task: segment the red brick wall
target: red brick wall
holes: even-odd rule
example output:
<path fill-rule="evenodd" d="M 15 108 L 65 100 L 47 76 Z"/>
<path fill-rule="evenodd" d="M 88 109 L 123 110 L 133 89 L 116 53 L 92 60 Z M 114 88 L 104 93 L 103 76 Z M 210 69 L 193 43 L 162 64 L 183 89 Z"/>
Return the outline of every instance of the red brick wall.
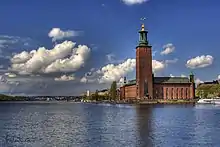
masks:
<path fill-rule="evenodd" d="M 144 96 L 144 81 L 147 80 L 148 84 L 148 91 L 149 97 L 153 98 L 153 91 L 152 74 L 152 54 L 151 47 L 137 47 L 136 50 L 136 71 L 137 89 L 137 97 L 139 98 L 143 98 Z"/>
<path fill-rule="evenodd" d="M 193 93 L 193 88 L 190 83 L 188 84 L 183 84 L 179 83 L 177 84 L 154 84 L 154 98 L 157 99 L 190 99 L 194 98 Z"/>
<path fill-rule="evenodd" d="M 124 90 L 125 99 L 134 99 L 135 98 L 136 100 L 136 85 L 132 85 L 130 86 L 125 86 L 125 92 Z"/>
<path fill-rule="evenodd" d="M 125 98 L 125 87 L 123 86 L 121 87 L 120 88 L 120 100 L 126 99 Z"/>

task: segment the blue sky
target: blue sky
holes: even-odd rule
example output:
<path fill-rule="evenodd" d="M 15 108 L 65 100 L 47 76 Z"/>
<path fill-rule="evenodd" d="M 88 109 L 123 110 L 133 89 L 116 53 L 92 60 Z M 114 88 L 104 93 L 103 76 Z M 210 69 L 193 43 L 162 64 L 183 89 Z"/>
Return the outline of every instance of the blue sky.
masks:
<path fill-rule="evenodd" d="M 219 66 L 220 60 L 218 56 L 220 52 L 219 48 L 220 44 L 219 39 L 220 35 L 220 2 L 213 0 L 186 0 L 182 1 L 172 0 L 139 0 L 140 3 L 135 3 L 136 0 L 129 4 L 122 0 L 66 0 L 65 2 L 48 0 L 49 1 L 37 1 L 23 0 L 18 3 L 11 0 L 2 0 L 0 3 L 0 15 L 1 19 L 0 36 L 0 61 L 1 81 L 0 92 L 8 94 L 49 95 L 73 95 L 78 94 L 88 89 L 93 90 L 109 86 L 112 80 L 120 81 L 120 77 L 127 76 L 131 79 L 135 77 L 135 50 L 138 40 L 138 31 L 141 25 L 140 18 L 146 17 L 145 25 L 149 32 L 148 39 L 153 48 L 154 55 L 153 58 L 155 64 L 153 68 L 157 76 L 175 76 L 188 75 L 191 70 L 195 73 L 196 79 L 204 81 L 217 79 L 220 74 L 220 70 Z M 44 47 L 49 50 L 53 50 L 56 44 L 63 44 L 63 49 L 57 49 L 56 56 L 51 52 L 51 56 L 46 53 L 46 51 L 36 53 L 30 52 L 33 50 L 38 50 L 39 47 Z M 19 56 L 23 51 L 27 52 L 26 56 Z M 69 40 L 69 44 L 62 43 Z M 76 43 L 73 51 L 71 48 Z M 79 44 L 87 46 L 82 46 L 78 47 Z M 69 48 L 64 45 L 71 45 Z M 53 31 L 51 36 L 48 34 Z M 166 50 L 164 54 L 160 53 Z"/>

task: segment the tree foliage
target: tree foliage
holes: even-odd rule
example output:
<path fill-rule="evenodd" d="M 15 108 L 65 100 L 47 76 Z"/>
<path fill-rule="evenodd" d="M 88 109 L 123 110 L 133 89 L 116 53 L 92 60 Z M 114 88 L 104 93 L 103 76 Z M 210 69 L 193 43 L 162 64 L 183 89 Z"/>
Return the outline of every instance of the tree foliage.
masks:
<path fill-rule="evenodd" d="M 219 97 L 220 95 L 220 84 L 204 84 L 199 86 L 198 86 L 196 90 L 196 96 L 203 98 L 210 98 Z"/>
<path fill-rule="evenodd" d="M 4 95 L 0 94 L 0 101 L 25 101 L 29 99 L 27 97 L 17 96 L 12 96 Z"/>
<path fill-rule="evenodd" d="M 116 100 L 117 98 L 117 85 L 116 81 L 113 81 L 111 85 L 110 92 L 110 97 L 112 100 Z"/>

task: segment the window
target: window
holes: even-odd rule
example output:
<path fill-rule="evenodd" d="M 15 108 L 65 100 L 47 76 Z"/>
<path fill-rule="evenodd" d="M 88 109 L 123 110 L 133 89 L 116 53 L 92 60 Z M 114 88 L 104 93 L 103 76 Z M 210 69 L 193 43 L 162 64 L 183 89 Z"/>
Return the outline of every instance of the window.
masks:
<path fill-rule="evenodd" d="M 168 98 L 168 88 L 166 88 L 166 98 Z"/>
<path fill-rule="evenodd" d="M 171 88 L 171 99 L 173 99 L 173 88 Z"/>
<path fill-rule="evenodd" d="M 178 94 L 179 90 L 178 92 L 179 89 L 177 87 L 176 92 L 176 99 L 178 99 Z"/>
<path fill-rule="evenodd" d="M 181 98 L 183 98 L 183 88 L 181 88 Z"/>
<path fill-rule="evenodd" d="M 188 88 L 186 88 L 186 98 L 188 98 Z"/>

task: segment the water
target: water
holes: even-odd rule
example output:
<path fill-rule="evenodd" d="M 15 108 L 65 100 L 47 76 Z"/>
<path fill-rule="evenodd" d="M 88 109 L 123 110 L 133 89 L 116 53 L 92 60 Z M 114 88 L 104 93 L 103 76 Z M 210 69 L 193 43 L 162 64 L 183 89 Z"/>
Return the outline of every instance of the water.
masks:
<path fill-rule="evenodd" d="M 162 147 L 187 146 L 212 147 L 220 145 L 220 107 L 216 106 L 206 106 L 176 105 L 138 106 L 120 105 L 104 105 L 73 103 L 0 103 L 0 146 L 5 147 L 10 146 L 33 147 L 50 147 L 61 146 L 82 147 L 131 147 L 140 146 L 146 147 L 157 146 Z"/>

